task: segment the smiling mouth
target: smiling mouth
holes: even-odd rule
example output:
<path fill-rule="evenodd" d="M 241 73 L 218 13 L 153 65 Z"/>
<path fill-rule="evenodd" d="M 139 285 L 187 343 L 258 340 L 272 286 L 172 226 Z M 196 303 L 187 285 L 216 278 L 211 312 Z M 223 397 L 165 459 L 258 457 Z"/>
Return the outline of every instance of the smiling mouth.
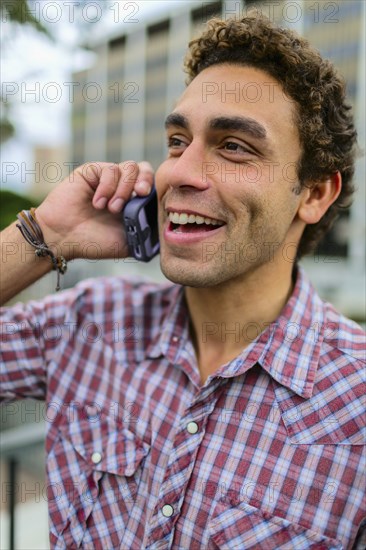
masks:
<path fill-rule="evenodd" d="M 216 219 L 188 213 L 169 212 L 168 216 L 169 222 L 169 230 L 175 233 L 209 232 L 222 226 L 225 223 Z"/>

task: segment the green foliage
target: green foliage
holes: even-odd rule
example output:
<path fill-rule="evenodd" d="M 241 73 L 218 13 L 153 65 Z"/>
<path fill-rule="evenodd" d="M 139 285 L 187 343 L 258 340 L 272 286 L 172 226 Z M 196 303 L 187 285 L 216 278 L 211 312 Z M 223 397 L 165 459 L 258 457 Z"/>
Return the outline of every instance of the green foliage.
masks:
<path fill-rule="evenodd" d="M 27 0 L 0 0 L 0 6 L 1 18 L 4 22 L 8 21 L 12 21 L 21 24 L 29 24 L 33 26 L 36 30 L 45 34 L 50 37 L 51 36 L 47 29 L 38 21 L 31 12 L 28 6 Z"/>
<path fill-rule="evenodd" d="M 38 205 L 36 201 L 33 200 L 29 197 L 14 193 L 14 192 L 6 190 L 0 190 L 0 230 L 2 230 L 16 220 L 16 216 L 20 211 L 24 209 L 29 210 L 32 206 L 35 207 Z"/>
<path fill-rule="evenodd" d="M 14 135 L 15 128 L 11 121 L 7 118 L 2 117 L 0 120 L 0 144 L 1 144 L 8 140 L 8 139 Z"/>

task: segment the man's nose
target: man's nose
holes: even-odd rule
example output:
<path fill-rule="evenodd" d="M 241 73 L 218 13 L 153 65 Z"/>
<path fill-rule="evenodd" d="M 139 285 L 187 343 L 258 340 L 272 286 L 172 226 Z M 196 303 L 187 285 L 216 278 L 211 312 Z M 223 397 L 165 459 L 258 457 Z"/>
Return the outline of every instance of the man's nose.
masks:
<path fill-rule="evenodd" d="M 205 166 L 207 165 L 205 149 L 200 143 L 192 141 L 177 159 L 170 174 L 169 181 L 169 186 L 177 188 L 194 188 L 198 190 L 204 190 L 210 188 L 210 183 L 205 173 Z"/>

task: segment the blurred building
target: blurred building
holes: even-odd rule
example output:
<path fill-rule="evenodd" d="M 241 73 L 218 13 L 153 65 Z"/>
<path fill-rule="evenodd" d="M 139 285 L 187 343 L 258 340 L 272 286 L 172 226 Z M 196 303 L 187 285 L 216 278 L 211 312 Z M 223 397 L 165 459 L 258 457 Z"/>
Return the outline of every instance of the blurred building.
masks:
<path fill-rule="evenodd" d="M 166 10 L 146 19 L 140 18 L 143 13 L 137 13 L 127 25 L 125 20 L 115 26 L 113 33 L 97 38 L 89 45 L 95 52 L 97 61 L 92 68 L 74 74 L 72 125 L 71 161 L 76 165 L 89 161 L 149 160 L 156 168 L 166 156 L 163 122 L 184 88 L 183 58 L 188 41 L 198 32 L 200 27 L 213 15 L 241 17 L 254 2 L 234 0 L 219 2 L 187 1 L 167 3 Z M 43 460 L 42 454 L 44 417 L 41 406 L 26 401 L 2 409 L 3 445 L 3 489 L 1 515 L 5 523 L 16 511 L 17 538 L 16 548 L 45 548 L 44 535 L 47 524 L 45 486 L 39 466 Z M 347 79 L 348 92 L 358 120 L 360 145 L 365 149 L 365 80 L 365 2 L 357 0 L 340 0 L 333 2 L 318 0 L 314 2 L 302 1 L 269 0 L 259 4 L 264 13 L 303 34 L 326 56 L 333 60 Z M 303 262 L 319 292 L 346 314 L 361 322 L 365 322 L 365 249 L 364 245 L 365 225 L 365 162 L 360 158 L 357 167 L 356 177 L 357 195 L 349 214 L 343 216 L 314 256 L 308 258 Z M 104 262 L 83 263 L 77 268 L 73 265 L 67 275 L 67 285 L 71 286 L 79 277 L 105 273 Z M 133 260 L 120 265 L 108 262 L 108 271 L 123 273 L 140 269 Z M 42 517 L 37 524 L 41 530 L 39 538 L 33 543 L 26 532 L 32 533 L 32 521 L 36 514 L 34 506 L 42 510 Z M 54 157 L 49 151 L 38 151 L 37 158 L 44 163 L 52 162 Z M 147 274 L 157 279 L 161 276 L 156 258 Z M 18 492 L 12 500 L 9 493 L 8 476 L 12 476 Z M 3 528 L 1 548 L 9 547 Z M 48 291 L 52 291 L 54 281 L 51 273 Z"/>
<path fill-rule="evenodd" d="M 34 168 L 34 176 L 32 185 L 29 188 L 29 195 L 40 201 L 54 188 L 56 184 L 69 174 L 70 165 L 68 161 L 69 157 L 69 151 L 67 146 L 51 147 L 37 146 L 33 148 Z"/>

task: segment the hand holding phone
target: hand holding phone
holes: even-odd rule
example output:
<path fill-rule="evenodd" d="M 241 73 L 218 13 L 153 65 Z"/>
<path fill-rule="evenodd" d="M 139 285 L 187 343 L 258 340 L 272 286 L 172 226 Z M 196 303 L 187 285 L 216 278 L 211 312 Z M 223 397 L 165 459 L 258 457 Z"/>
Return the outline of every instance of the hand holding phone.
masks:
<path fill-rule="evenodd" d="M 139 261 L 148 262 L 159 253 L 159 248 L 160 250 L 158 231 L 157 195 L 154 185 L 150 194 L 144 197 L 137 196 L 128 201 L 122 213 L 130 255 L 134 257 Z"/>

